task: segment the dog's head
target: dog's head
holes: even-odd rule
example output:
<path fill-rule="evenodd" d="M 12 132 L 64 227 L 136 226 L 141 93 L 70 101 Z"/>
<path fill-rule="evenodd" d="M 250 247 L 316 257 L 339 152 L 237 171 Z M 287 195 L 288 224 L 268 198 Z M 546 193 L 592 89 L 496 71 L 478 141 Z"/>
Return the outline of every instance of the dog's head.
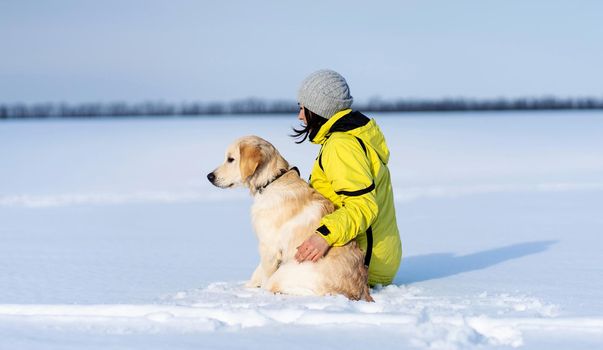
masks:
<path fill-rule="evenodd" d="M 261 138 L 256 136 L 247 136 L 239 139 L 232 143 L 226 150 L 224 163 L 219 166 L 213 171 L 207 175 L 208 180 L 217 187 L 226 188 L 242 185 L 251 187 L 276 173 L 281 167 L 288 168 L 288 164 L 280 155 L 273 145 Z"/>

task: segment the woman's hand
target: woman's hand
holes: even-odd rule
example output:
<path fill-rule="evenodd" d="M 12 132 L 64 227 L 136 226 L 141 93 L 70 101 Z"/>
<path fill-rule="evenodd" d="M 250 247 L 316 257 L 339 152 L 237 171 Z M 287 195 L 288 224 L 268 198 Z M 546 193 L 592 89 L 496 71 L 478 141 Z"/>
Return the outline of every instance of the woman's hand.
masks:
<path fill-rule="evenodd" d="M 318 234 L 314 234 L 307 239 L 304 243 L 297 248 L 297 252 L 294 258 L 299 262 L 310 261 L 315 262 L 324 256 L 330 247 L 326 240 Z"/>

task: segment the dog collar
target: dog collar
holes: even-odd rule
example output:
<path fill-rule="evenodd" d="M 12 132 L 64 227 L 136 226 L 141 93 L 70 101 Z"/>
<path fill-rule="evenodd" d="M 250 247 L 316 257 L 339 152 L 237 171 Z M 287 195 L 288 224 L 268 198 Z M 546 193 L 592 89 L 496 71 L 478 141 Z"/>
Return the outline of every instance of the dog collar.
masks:
<path fill-rule="evenodd" d="M 300 177 L 300 172 L 298 168 L 294 166 L 287 170 L 288 169 L 280 169 L 280 173 L 276 176 L 270 180 L 265 184 L 262 186 L 256 187 L 256 192 L 262 193 L 262 191 L 272 183 L 288 172 L 292 170 L 295 170 Z"/>

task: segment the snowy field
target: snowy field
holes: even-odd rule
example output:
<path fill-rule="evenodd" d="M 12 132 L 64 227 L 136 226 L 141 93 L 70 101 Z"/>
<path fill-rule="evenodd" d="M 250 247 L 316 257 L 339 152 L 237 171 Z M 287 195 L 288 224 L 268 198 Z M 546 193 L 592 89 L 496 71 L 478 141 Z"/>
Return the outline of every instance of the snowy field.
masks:
<path fill-rule="evenodd" d="M 211 186 L 204 176 L 222 161 L 225 147 L 238 136 L 256 134 L 273 142 L 306 179 L 319 146 L 310 144 L 296 145 L 287 135 L 296 123 L 295 115 L 180 119 L 0 121 L 0 349 L 388 349 L 419 348 L 452 349 L 475 348 L 586 349 L 603 348 L 603 112 L 540 112 L 536 113 L 416 114 L 373 114 L 387 137 L 404 258 L 394 285 L 372 290 L 375 303 L 352 302 L 340 297 L 296 297 L 275 295 L 242 287 L 257 263 L 256 241 L 250 226 L 249 208 L 252 201 L 245 189 L 223 190 Z"/>

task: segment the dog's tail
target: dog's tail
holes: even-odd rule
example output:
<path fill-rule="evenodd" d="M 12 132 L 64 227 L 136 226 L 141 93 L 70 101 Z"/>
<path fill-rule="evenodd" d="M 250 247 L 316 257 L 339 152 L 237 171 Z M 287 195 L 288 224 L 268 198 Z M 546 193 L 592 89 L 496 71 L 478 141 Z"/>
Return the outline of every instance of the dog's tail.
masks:
<path fill-rule="evenodd" d="M 367 290 L 363 297 L 363 301 L 364 300 L 368 302 L 375 302 L 371 295 L 370 295 L 368 291 L 368 287 L 367 285 Z"/>
<path fill-rule="evenodd" d="M 361 265 L 361 274 L 366 282 L 363 286 L 362 290 L 361 291 L 360 300 L 363 300 L 369 302 L 374 302 L 374 300 L 370 294 L 370 288 L 368 282 L 368 267 L 363 265 Z"/>
<path fill-rule="evenodd" d="M 362 263 L 364 254 L 360 254 L 361 259 L 362 258 L 356 266 L 357 272 L 353 274 L 356 278 L 353 289 L 354 291 L 353 295 L 346 295 L 349 299 L 354 300 L 362 300 L 368 302 L 374 302 L 374 300 L 370 294 L 370 287 L 368 281 L 368 267 Z M 357 250 L 362 253 L 360 249 Z"/>
<path fill-rule="evenodd" d="M 375 302 L 375 301 L 370 294 L 370 289 L 368 284 L 367 284 L 362 292 L 361 299 L 367 302 Z"/>
<path fill-rule="evenodd" d="M 361 300 L 369 302 L 375 302 L 370 293 L 370 288 L 368 282 L 368 269 L 364 264 L 364 252 L 358 247 L 357 242 L 353 240 L 343 247 L 332 247 L 325 259 L 331 258 L 334 265 L 335 270 L 339 272 L 339 278 L 334 278 L 328 282 L 327 293 L 333 293 L 345 295 L 349 300 Z"/>

